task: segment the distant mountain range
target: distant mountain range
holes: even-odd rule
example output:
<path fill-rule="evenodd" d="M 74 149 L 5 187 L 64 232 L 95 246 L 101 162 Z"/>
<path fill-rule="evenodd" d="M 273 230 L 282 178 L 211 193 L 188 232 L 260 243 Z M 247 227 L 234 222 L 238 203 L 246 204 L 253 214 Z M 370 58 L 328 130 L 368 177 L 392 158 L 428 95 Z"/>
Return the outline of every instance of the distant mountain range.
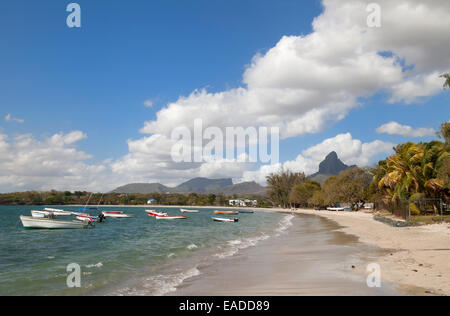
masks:
<path fill-rule="evenodd" d="M 255 182 L 246 182 L 237 184 L 233 184 L 232 179 L 218 179 L 198 178 L 194 178 L 175 187 L 170 187 L 157 183 L 138 183 L 130 184 L 116 188 L 110 193 L 140 193 L 144 194 L 153 193 L 189 193 L 208 194 L 212 193 L 216 194 L 235 195 L 233 194 L 244 195 L 266 195 L 266 188 L 263 187 Z"/>
<path fill-rule="evenodd" d="M 329 154 L 327 156 L 324 161 L 321 162 L 319 166 L 319 172 L 316 173 L 310 176 L 311 179 L 318 182 L 322 184 L 330 177 L 334 175 L 338 175 L 342 171 L 347 169 L 356 167 L 355 165 L 351 166 L 348 166 L 341 161 L 338 157 L 337 153 L 333 151 Z"/>
<path fill-rule="evenodd" d="M 194 178 L 175 187 L 170 187 L 157 183 L 134 183 L 119 187 L 110 193 L 140 193 L 144 194 L 155 193 L 189 193 L 208 194 L 212 193 L 216 194 L 235 195 L 266 195 L 266 188 L 254 182 L 246 182 L 237 184 L 233 184 L 232 179 L 220 179 Z M 319 172 L 310 176 L 311 179 L 322 184 L 331 176 L 339 174 L 342 171 L 356 166 L 348 166 L 339 159 L 336 152 L 331 152 L 319 166 Z"/>

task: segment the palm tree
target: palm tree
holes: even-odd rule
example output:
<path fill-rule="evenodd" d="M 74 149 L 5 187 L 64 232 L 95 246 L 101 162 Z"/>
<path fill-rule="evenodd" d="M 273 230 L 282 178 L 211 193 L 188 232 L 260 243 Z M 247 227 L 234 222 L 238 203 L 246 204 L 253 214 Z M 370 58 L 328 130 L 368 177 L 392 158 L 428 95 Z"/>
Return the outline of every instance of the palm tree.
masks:
<path fill-rule="evenodd" d="M 393 200 L 399 199 L 409 199 L 412 195 L 423 194 L 428 197 L 437 198 L 444 194 L 445 186 L 442 180 L 438 179 L 438 169 L 444 159 L 450 155 L 448 148 L 441 142 L 437 141 L 433 141 L 429 143 L 418 143 L 420 144 L 408 143 L 397 146 L 395 154 L 387 159 L 385 164 L 381 164 L 374 178 L 378 183 L 378 188 L 384 191 L 386 196 Z"/>
<path fill-rule="evenodd" d="M 437 136 L 444 139 L 447 145 L 449 145 L 450 143 L 450 122 L 446 122 L 442 124 L 438 132 L 437 131 Z"/>
<path fill-rule="evenodd" d="M 450 73 L 448 73 L 441 75 L 440 78 L 444 78 L 445 79 L 444 88 L 450 88 Z"/>

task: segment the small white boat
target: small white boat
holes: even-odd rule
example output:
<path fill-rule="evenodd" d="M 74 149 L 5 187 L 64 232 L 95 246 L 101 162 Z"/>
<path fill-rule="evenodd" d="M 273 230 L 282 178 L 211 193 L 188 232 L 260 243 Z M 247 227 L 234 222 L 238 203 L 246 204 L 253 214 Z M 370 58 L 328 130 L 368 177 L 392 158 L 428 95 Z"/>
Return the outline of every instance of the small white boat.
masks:
<path fill-rule="evenodd" d="M 156 216 L 154 217 L 158 220 L 174 220 L 183 219 L 187 219 L 187 217 L 185 216 Z"/>
<path fill-rule="evenodd" d="M 146 213 L 150 216 L 155 216 L 153 217 L 162 216 L 168 216 L 168 214 L 164 212 L 160 212 L 153 210 L 145 210 Z"/>
<path fill-rule="evenodd" d="M 185 213 L 199 213 L 199 211 L 197 210 L 180 209 L 180 212 Z"/>
<path fill-rule="evenodd" d="M 49 208 L 45 208 L 43 211 L 33 210 L 31 212 L 32 217 L 39 218 L 43 218 L 47 217 L 51 215 L 58 216 L 71 216 L 72 214 L 72 212 L 54 209 Z"/>
<path fill-rule="evenodd" d="M 239 221 L 239 219 L 235 218 L 219 218 L 213 217 L 212 219 L 217 222 L 235 222 L 235 223 Z"/>
<path fill-rule="evenodd" d="M 88 228 L 90 222 L 84 221 L 72 221 L 58 220 L 50 218 L 37 218 L 29 216 L 20 216 L 20 219 L 25 229 L 73 229 Z"/>
<path fill-rule="evenodd" d="M 332 211 L 344 211 L 345 209 L 346 208 L 338 207 L 328 207 L 327 210 Z"/>
<path fill-rule="evenodd" d="M 120 211 L 103 211 L 102 213 L 105 218 L 131 218 L 135 216 L 133 215 L 126 214 Z"/>

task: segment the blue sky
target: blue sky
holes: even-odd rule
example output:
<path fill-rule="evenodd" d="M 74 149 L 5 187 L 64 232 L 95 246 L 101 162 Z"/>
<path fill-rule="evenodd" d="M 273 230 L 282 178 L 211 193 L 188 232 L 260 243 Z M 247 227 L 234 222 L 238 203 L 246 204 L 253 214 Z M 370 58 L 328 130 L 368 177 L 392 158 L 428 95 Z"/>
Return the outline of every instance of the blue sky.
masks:
<path fill-rule="evenodd" d="M 244 68 L 257 52 L 269 49 L 284 35 L 310 33 L 312 18 L 320 12 L 320 1 L 311 1 L 306 5 L 296 1 L 197 1 L 78 1 L 82 10 L 82 28 L 70 30 L 66 25 L 66 1 L 3 1 L 0 5 L 0 36 L 4 44 L 0 54 L 0 83 L 2 90 L 0 101 L 3 116 L 10 113 L 25 120 L 23 125 L 0 125 L 8 133 L 32 133 L 38 135 L 46 135 L 78 129 L 88 134 L 88 138 L 79 144 L 80 148 L 92 154 L 99 160 L 122 155 L 127 152 L 126 139 L 139 137 L 139 131 L 145 120 L 153 119 L 157 110 L 182 95 L 189 95 L 194 89 L 206 87 L 213 91 L 240 86 Z M 146 99 L 154 100 L 154 108 L 146 108 L 143 104 Z"/>
<path fill-rule="evenodd" d="M 89 159 L 82 159 L 86 166 L 101 164 L 106 158 L 116 162 L 131 153 L 126 140 L 140 140 L 149 136 L 139 132 L 146 121 L 158 121 L 156 114 L 170 102 L 178 102 L 180 97 L 188 97 L 194 90 L 205 88 L 212 95 L 248 85 L 242 80 L 245 72 L 265 67 L 263 63 L 251 66 L 252 58 L 258 53 L 270 62 L 267 53 L 273 49 L 283 50 L 282 36 L 295 37 L 302 46 L 302 53 L 310 58 L 303 48 L 310 33 L 325 34 L 333 30 L 314 29 L 311 24 L 319 15 L 323 21 L 337 20 L 337 29 L 345 27 L 345 19 L 338 20 L 347 8 L 336 9 L 330 5 L 329 11 L 326 15 L 321 1 L 255 0 L 236 1 L 199 0 L 185 1 L 174 0 L 154 1 L 77 1 L 82 11 L 82 28 L 70 28 L 66 26 L 66 7 L 69 1 L 9 1 L 0 2 L 0 70 L 0 133 L 12 138 L 19 135 L 31 135 L 37 143 L 58 133 L 68 134 L 73 131 L 81 131 L 87 135 L 76 142 L 76 150 L 90 154 Z M 450 93 L 436 90 L 436 80 L 429 89 L 426 79 L 450 69 L 437 62 L 431 65 L 405 50 L 399 45 L 392 45 L 393 54 L 386 54 L 380 63 L 391 62 L 395 78 L 370 88 L 364 85 L 362 94 L 354 93 L 351 83 L 346 88 L 357 102 L 344 110 L 340 120 L 324 119 L 318 129 L 308 133 L 296 132 L 281 141 L 280 162 L 293 161 L 304 151 L 340 134 L 350 133 L 352 138 L 367 144 L 379 140 L 387 146 L 408 141 L 430 140 L 435 136 L 411 137 L 375 133 L 378 127 L 392 121 L 415 128 L 436 128 L 449 118 Z M 392 55 L 405 60 L 410 67 L 404 71 L 404 78 L 400 78 Z M 370 163 L 386 156 L 386 149 L 370 155 Z M 407 101 L 408 89 L 414 92 L 423 89 L 412 102 Z M 324 49 L 331 57 L 338 44 L 331 44 Z M 14 118 L 24 119 L 23 123 L 3 120 L 9 113 Z M 164 180 L 165 176 L 155 177 L 140 177 L 141 181 Z M 426 37 L 427 23 L 424 18 L 418 22 Z M 428 51 L 418 38 L 416 51 Z M 349 153 L 348 161 L 367 161 L 366 157 L 353 159 Z M 379 52 L 384 51 L 387 44 L 380 40 Z M 433 47 L 434 50 L 446 55 L 445 48 Z M 399 10 L 386 2 L 385 10 Z M 153 107 L 144 106 L 146 100 L 152 100 Z M 177 182 L 171 174 L 166 183 Z M 8 172 L 0 169 L 0 176 L 9 176 Z M 328 83 L 324 80 L 323 87 L 313 88 L 326 90 Z M 390 102 L 393 95 L 402 95 L 394 102 Z M 251 86 L 260 84 L 252 76 Z M 8 190 L 8 182 L 3 187 L 0 180 L 0 189 Z M 343 43 L 350 38 L 343 33 Z M 297 113 L 300 119 L 305 111 Z M 409 32 L 400 35 L 408 38 Z M 362 0 L 351 0 L 357 4 Z M 430 55 L 429 60 L 438 59 Z M 64 186 L 58 182 L 54 186 Z"/>

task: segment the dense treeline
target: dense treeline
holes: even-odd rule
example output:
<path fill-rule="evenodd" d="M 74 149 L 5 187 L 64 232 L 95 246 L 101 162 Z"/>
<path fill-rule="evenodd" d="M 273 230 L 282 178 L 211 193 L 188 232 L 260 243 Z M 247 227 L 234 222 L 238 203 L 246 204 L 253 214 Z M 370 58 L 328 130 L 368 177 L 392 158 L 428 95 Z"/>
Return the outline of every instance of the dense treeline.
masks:
<path fill-rule="evenodd" d="M 269 185 L 269 196 L 274 204 L 283 207 L 319 207 L 332 206 L 342 203 L 349 203 L 353 209 L 357 210 L 367 202 L 427 199 L 441 199 L 448 204 L 450 200 L 450 122 L 441 125 L 438 136 L 444 139 L 444 142 L 435 140 L 427 143 L 409 143 L 398 145 L 395 149 L 395 154 L 379 162 L 375 167 L 362 169 L 357 167 L 342 171 L 339 175 L 331 177 L 322 185 L 307 178 L 304 173 L 293 173 L 288 170 L 283 170 L 266 178 Z M 415 215 L 420 214 L 420 210 L 413 206 L 412 210 Z"/>
<path fill-rule="evenodd" d="M 209 206 L 228 206 L 229 199 L 234 199 L 241 198 L 245 199 L 258 200 L 258 207 L 270 207 L 272 204 L 267 197 L 255 196 L 230 196 L 210 194 L 161 194 L 157 193 L 149 194 L 122 194 L 110 193 L 102 195 L 101 193 L 95 193 L 91 196 L 90 192 L 83 191 L 69 192 L 71 191 L 60 192 L 55 190 L 48 192 L 35 192 L 37 191 L 0 194 L 0 205 L 84 205 L 89 201 L 89 205 L 96 205 L 100 202 L 100 205 L 146 205 L 148 200 L 154 199 L 156 205 Z"/>

